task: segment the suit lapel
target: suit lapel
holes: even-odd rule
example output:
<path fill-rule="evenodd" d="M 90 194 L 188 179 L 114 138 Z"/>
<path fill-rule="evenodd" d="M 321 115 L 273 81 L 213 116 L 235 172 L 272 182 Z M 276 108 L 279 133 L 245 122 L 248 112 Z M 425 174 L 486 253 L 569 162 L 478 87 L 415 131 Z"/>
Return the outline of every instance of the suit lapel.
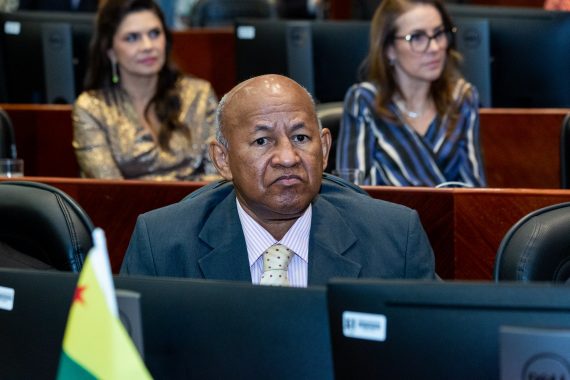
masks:
<path fill-rule="evenodd" d="M 313 203 L 313 212 L 311 226 L 311 232 L 309 244 L 309 252 L 308 285 L 325 285 L 329 278 L 338 277 L 358 277 L 361 270 L 361 265 L 345 257 L 344 254 L 351 246 L 357 242 L 357 238 L 349 225 L 345 223 L 344 219 L 332 204 L 321 196 L 318 196 Z"/>
<path fill-rule="evenodd" d="M 345 257 L 345 252 L 358 241 L 356 235 L 331 203 L 319 195 L 314 199 L 309 249 L 308 285 L 323 285 L 332 277 L 358 277 L 361 270 L 361 265 Z M 231 191 L 214 210 L 205 223 L 199 234 L 199 238 L 213 248 L 199 259 L 198 263 L 206 279 L 216 279 L 242 281 L 251 281 L 251 276 L 245 240 L 236 205 L 235 191 Z"/>
<path fill-rule="evenodd" d="M 233 190 L 214 210 L 205 223 L 199 234 L 199 238 L 212 247 L 211 251 L 199 259 L 198 263 L 206 279 L 219 279 L 226 280 L 247 281 L 251 282 L 251 273 L 249 268 L 249 264 L 246 245 L 241 224 L 237 212 L 235 192 Z"/>

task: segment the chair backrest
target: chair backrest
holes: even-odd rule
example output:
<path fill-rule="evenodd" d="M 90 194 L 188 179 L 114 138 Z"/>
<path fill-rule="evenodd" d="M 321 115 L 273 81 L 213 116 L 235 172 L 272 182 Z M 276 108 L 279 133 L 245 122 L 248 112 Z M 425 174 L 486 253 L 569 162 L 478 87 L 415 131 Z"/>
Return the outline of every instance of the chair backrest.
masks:
<path fill-rule="evenodd" d="M 537 281 L 566 282 L 570 277 L 570 202 L 545 207 L 530 213 L 517 222 L 507 233 L 500 244 L 497 254 L 494 271 L 494 281 Z"/>
<path fill-rule="evenodd" d="M 276 16 L 276 9 L 274 4 L 269 0 L 198 0 L 192 9 L 190 17 L 190 25 L 194 27 L 213 27 L 232 26 L 236 18 L 271 18 Z"/>
<path fill-rule="evenodd" d="M 17 154 L 15 140 L 15 136 L 13 128 L 11 121 L 9 117 L 4 110 L 0 109 L 0 158 L 16 158 Z"/>
<path fill-rule="evenodd" d="M 561 187 L 566 189 L 570 187 L 570 113 L 567 114 L 562 123 L 561 131 L 561 135 L 560 156 L 561 180 Z"/>
<path fill-rule="evenodd" d="M 92 246 L 91 232 L 94 228 L 93 223 L 83 209 L 70 197 L 62 191 L 49 185 L 34 182 L 19 181 L 15 182 L 0 182 L 0 240 L 18 251 L 41 261 L 56 269 L 66 271 L 79 272 L 88 251 Z"/>
<path fill-rule="evenodd" d="M 331 173 L 336 167 L 336 149 L 343 109 L 343 102 L 331 102 L 329 103 L 324 103 L 318 104 L 316 108 L 318 116 L 321 122 L 323 128 L 327 128 L 331 131 L 332 143 L 329 155 L 329 160 L 324 172 Z"/>

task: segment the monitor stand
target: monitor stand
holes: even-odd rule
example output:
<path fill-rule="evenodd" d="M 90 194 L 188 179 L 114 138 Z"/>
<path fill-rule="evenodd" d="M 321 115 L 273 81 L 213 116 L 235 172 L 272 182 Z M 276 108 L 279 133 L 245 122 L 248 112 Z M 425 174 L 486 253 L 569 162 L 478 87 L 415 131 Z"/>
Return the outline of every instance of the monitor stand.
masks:
<path fill-rule="evenodd" d="M 47 23 L 42 26 L 42 42 L 44 61 L 44 66 L 46 90 L 46 103 L 65 104 L 69 104 L 74 102 L 75 98 L 75 86 L 73 60 L 73 43 L 71 26 L 66 23 Z"/>

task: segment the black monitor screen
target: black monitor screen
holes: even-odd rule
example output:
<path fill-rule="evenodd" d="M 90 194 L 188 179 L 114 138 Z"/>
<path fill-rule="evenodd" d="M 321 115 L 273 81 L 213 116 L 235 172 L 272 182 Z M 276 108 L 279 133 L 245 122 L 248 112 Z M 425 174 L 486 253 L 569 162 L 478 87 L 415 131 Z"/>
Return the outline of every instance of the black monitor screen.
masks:
<path fill-rule="evenodd" d="M 368 52 L 370 22 L 316 22 L 312 24 L 314 78 L 316 99 L 320 102 L 334 102 L 343 100 L 347 90 L 351 85 L 360 81 L 360 68 Z"/>
<path fill-rule="evenodd" d="M 513 352 L 522 349 L 522 344 L 500 345 L 501 340 L 516 342 L 520 332 L 532 333 L 546 331 L 543 335 L 552 337 L 529 347 L 526 350 L 554 346 L 562 339 L 566 339 L 566 347 L 556 355 L 563 357 L 558 363 L 570 362 L 570 286 L 545 285 L 450 282 L 335 280 L 328 284 L 327 292 L 335 374 L 336 379 L 382 378 L 389 379 L 499 379 L 501 370 L 508 370 L 507 366 L 518 364 L 521 371 L 525 363 L 508 362 L 501 368 L 501 357 L 522 357 L 525 352 Z M 527 352 L 527 357 L 534 357 L 535 353 Z M 503 378 L 530 378 L 508 376 Z"/>
<path fill-rule="evenodd" d="M 452 18 L 472 18 L 488 21 L 490 30 L 492 94 L 492 107 L 570 107 L 570 17 L 567 12 L 551 12 L 539 8 L 491 7 L 452 5 L 448 7 Z"/>
<path fill-rule="evenodd" d="M 0 80 L 4 85 L 0 90 L 1 102 L 18 103 L 72 103 L 82 90 L 87 65 L 89 45 L 94 26 L 94 14 L 87 13 L 29 12 L 0 13 L 0 69 L 2 69 Z"/>
<path fill-rule="evenodd" d="M 255 76 L 266 74 L 273 74 L 288 75 L 287 63 L 286 34 L 286 22 L 273 20 L 251 19 L 237 21 L 235 27 L 236 49 L 236 78 L 238 82 L 248 79 Z"/>
<path fill-rule="evenodd" d="M 325 291 L 323 287 L 301 288 L 259 286 L 236 282 L 148 277 L 134 277 L 114 276 L 115 288 L 140 293 L 140 310 L 144 342 L 144 359 L 149 370 L 155 379 L 331 379 L 333 375 Z M 0 268 L 0 378 L 15 379 L 55 378 L 67 316 L 77 279 L 77 274 L 53 271 L 32 271 Z M 13 298 L 13 308 L 6 305 Z M 283 369 L 283 363 L 287 363 L 288 368 Z M 10 291 L 13 297 L 6 296 Z"/>
<path fill-rule="evenodd" d="M 238 20 L 236 27 L 236 65 L 238 82 L 260 74 L 274 73 L 289 76 L 307 88 L 313 95 L 317 102 L 329 102 L 342 101 L 349 86 L 358 81 L 359 68 L 368 51 L 368 22 L 312 21 L 262 20 L 252 19 L 248 20 Z"/>

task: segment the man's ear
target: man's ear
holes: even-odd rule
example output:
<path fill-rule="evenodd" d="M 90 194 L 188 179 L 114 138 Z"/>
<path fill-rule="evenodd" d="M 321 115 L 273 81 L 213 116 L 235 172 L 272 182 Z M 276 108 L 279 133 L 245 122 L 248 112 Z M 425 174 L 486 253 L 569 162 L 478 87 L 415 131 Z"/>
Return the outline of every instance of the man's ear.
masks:
<path fill-rule="evenodd" d="M 323 128 L 321 132 L 321 141 L 323 156 L 323 170 L 327 167 L 329 156 L 330 151 L 332 144 L 332 137 L 329 129 L 327 128 Z M 333 157 L 331 157 L 331 159 L 336 159 Z"/>
<path fill-rule="evenodd" d="M 230 168 L 229 161 L 228 152 L 227 148 L 217 141 L 215 140 L 210 142 L 209 148 L 209 152 L 210 158 L 212 162 L 218 171 L 221 176 L 230 182 L 233 178 Z"/>

